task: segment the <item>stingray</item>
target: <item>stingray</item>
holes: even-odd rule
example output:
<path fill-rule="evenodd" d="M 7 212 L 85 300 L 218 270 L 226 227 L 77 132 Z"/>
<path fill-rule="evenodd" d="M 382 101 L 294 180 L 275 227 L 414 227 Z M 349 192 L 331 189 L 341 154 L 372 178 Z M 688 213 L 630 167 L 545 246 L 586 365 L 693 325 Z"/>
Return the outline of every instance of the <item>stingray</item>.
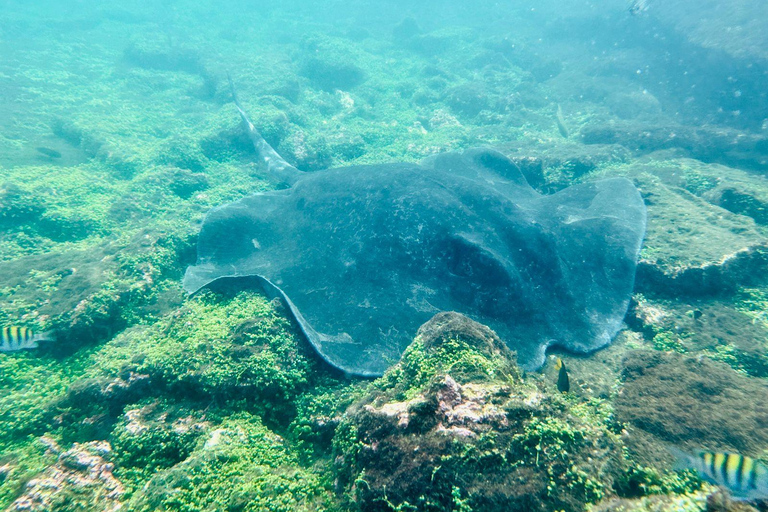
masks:
<path fill-rule="evenodd" d="M 646 225 L 646 209 L 638 191 L 629 179 L 615 178 L 575 185 L 551 195 L 542 195 L 530 186 L 517 166 L 502 154 L 486 147 L 443 153 L 417 163 L 393 163 L 344 167 L 304 173 L 289 164 L 263 139 L 232 92 L 244 126 L 268 172 L 289 187 L 248 196 L 210 211 L 204 219 L 198 241 L 197 263 L 187 269 L 183 285 L 189 294 L 223 278 L 256 277 L 267 292 L 282 298 L 306 338 L 326 362 L 352 375 L 377 376 L 398 360 L 422 324 L 441 311 L 457 311 L 494 329 L 517 355 L 519 363 L 529 370 L 542 366 L 547 348 L 555 345 L 580 354 L 608 345 L 621 327 L 632 292 L 637 261 Z"/>

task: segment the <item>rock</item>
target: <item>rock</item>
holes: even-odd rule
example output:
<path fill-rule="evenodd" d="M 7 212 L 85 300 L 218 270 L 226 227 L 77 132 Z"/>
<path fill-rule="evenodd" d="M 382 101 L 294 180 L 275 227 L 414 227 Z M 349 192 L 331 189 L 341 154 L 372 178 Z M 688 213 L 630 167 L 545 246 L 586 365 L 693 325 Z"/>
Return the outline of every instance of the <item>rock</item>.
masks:
<path fill-rule="evenodd" d="M 26 322 L 36 321 L 44 330 L 53 330 L 57 343 L 49 345 L 51 350 L 62 353 L 87 343 L 107 338 L 126 325 L 128 317 L 135 318 L 144 308 L 158 306 L 165 309 L 172 304 L 160 304 L 149 298 L 168 272 L 177 269 L 179 253 L 191 243 L 169 233 L 143 231 L 127 239 L 107 240 L 100 245 L 83 250 L 74 250 L 29 256 L 10 261 L 0 262 L 0 287 L 9 291 L 0 297 L 0 308 L 9 315 L 23 316 L 19 311 L 33 311 L 33 318 L 24 318 Z M 174 301 L 181 301 L 180 295 Z"/>
<path fill-rule="evenodd" d="M 628 173 L 640 189 L 648 208 L 648 227 L 637 271 L 636 289 L 642 292 L 697 296 L 714 294 L 735 289 L 737 285 L 751 282 L 768 268 L 768 240 L 758 229 L 753 220 L 715 206 L 684 189 L 665 184 L 659 176 L 662 172 L 658 168 L 635 167 Z"/>
<path fill-rule="evenodd" d="M 459 313 L 453 312 L 443 312 L 437 314 L 418 329 L 417 336 L 424 345 L 424 350 L 429 351 L 443 344 L 452 339 L 460 339 L 478 350 L 482 353 L 491 356 L 504 356 L 514 361 L 515 354 L 509 350 L 506 344 L 499 339 L 495 332 L 486 326 L 474 321 Z"/>
<path fill-rule="evenodd" d="M 752 506 L 749 502 L 745 502 L 729 495 L 727 491 L 720 489 L 706 497 L 706 512 L 756 512 L 759 510 Z"/>
<path fill-rule="evenodd" d="M 765 176 L 717 164 L 707 164 L 694 160 L 682 159 L 677 162 L 679 169 L 680 185 L 711 203 L 733 213 L 751 218 L 760 226 L 768 225 L 768 181 Z"/>
<path fill-rule="evenodd" d="M 302 130 L 296 130 L 278 145 L 277 151 L 282 154 L 298 168 L 308 172 L 326 169 L 332 166 L 332 157 L 331 150 L 327 142 L 326 138 L 322 135 L 315 136 L 309 135 Z"/>
<path fill-rule="evenodd" d="M 345 62 L 337 62 L 318 57 L 313 57 L 305 60 L 301 66 L 299 73 L 309 79 L 312 84 L 322 90 L 331 92 L 338 89 L 343 90 L 349 90 L 363 82 L 365 76 L 361 68 L 351 63 Z"/>
<path fill-rule="evenodd" d="M 184 168 L 176 169 L 172 168 L 167 170 L 167 174 L 164 178 L 168 179 L 171 191 L 180 198 L 187 199 L 197 192 L 205 190 L 209 187 L 209 182 L 205 174 L 198 172 L 193 172 Z"/>
<path fill-rule="evenodd" d="M 483 82 L 469 82 L 451 88 L 446 91 L 444 97 L 445 103 L 450 106 L 455 113 L 466 118 L 473 118 L 483 110 L 490 108 L 491 104 Z"/>
<path fill-rule="evenodd" d="M 153 472 L 170 467 L 185 460 L 193 451 L 199 438 L 209 429 L 210 425 L 199 411 L 186 408 L 180 404 L 161 400 L 153 400 L 143 405 L 127 409 L 109 436 L 115 451 L 114 461 L 123 469 L 133 469 Z"/>
<path fill-rule="evenodd" d="M 79 148 L 88 158 L 95 158 L 103 162 L 111 171 L 115 179 L 128 180 L 134 177 L 139 168 L 138 160 L 135 156 L 125 153 L 123 149 L 118 147 L 96 135 L 87 127 L 82 126 L 68 119 L 57 119 L 53 121 L 52 130 L 55 135 L 74 147 Z"/>
<path fill-rule="evenodd" d="M 4 229 L 10 229 L 36 222 L 40 220 L 46 209 L 46 205 L 36 198 L 31 193 L 12 183 L 5 183 L 0 186 L 0 227 Z"/>
<path fill-rule="evenodd" d="M 706 47 L 726 52 L 732 57 L 743 58 L 751 61 L 768 59 L 768 5 L 747 0 L 732 0 L 727 9 L 722 9 L 722 5 L 715 0 L 692 1 L 688 0 L 670 0 L 653 7 L 654 15 L 664 23 L 675 27 L 677 31 L 694 43 Z"/>
<path fill-rule="evenodd" d="M 195 50 L 176 47 L 168 44 L 167 37 L 158 35 L 158 37 L 142 38 L 135 39 L 123 52 L 123 59 L 125 63 L 142 68 L 169 71 L 177 71 L 206 76 L 208 73 L 201 57 Z"/>
<path fill-rule="evenodd" d="M 356 64 L 356 56 L 344 42 L 325 37 L 310 37 L 301 42 L 303 54 L 300 60 L 298 74 L 307 78 L 312 85 L 318 89 L 328 92 L 333 92 L 338 89 L 347 91 L 362 83 L 365 79 L 365 73 L 361 67 Z"/>
<path fill-rule="evenodd" d="M 178 168 L 182 170 L 187 170 L 193 173 L 202 173 L 208 166 L 198 141 L 188 137 L 175 136 L 163 141 L 159 146 L 158 151 L 157 162 L 170 168 Z"/>
<path fill-rule="evenodd" d="M 56 463 L 27 483 L 21 496 L 12 503 L 8 511 L 37 511 L 56 510 L 66 506 L 68 510 L 95 510 L 106 512 L 116 511 L 123 507 L 121 500 L 125 492 L 123 485 L 111 474 L 115 466 L 107 460 L 111 452 L 111 446 L 105 441 L 93 441 L 85 443 L 76 443 L 68 450 L 60 454 Z"/>
<path fill-rule="evenodd" d="M 303 511 L 335 509 L 330 489 L 322 469 L 314 470 L 303 466 L 281 437 L 265 427 L 259 417 L 241 411 L 227 418 L 214 429 L 205 443 L 198 443 L 194 452 L 183 461 L 169 468 L 155 472 L 141 490 L 133 494 L 127 508 L 131 510 L 191 510 L 264 511 L 290 510 Z"/>
<path fill-rule="evenodd" d="M 714 205 L 736 214 L 752 218 L 760 226 L 768 224 L 768 181 L 763 175 L 719 164 L 709 163 L 687 158 L 677 158 L 656 166 L 651 172 L 667 186 L 682 188 Z"/>
<path fill-rule="evenodd" d="M 691 357 L 670 352 L 636 351 L 625 357 L 622 375 L 623 386 L 615 403 L 615 412 L 618 419 L 650 434 L 658 441 L 692 451 L 704 448 L 719 451 L 729 451 L 757 457 L 768 443 L 768 387 L 762 380 L 746 377 L 722 363 L 715 362 L 705 357 Z"/>
<path fill-rule="evenodd" d="M 450 29 L 444 29 L 423 34 L 417 34 L 409 38 L 405 41 L 406 47 L 412 51 L 426 57 L 435 57 L 446 53 L 456 45 L 459 34 L 452 33 Z"/>
<path fill-rule="evenodd" d="M 689 157 L 708 162 L 719 162 L 760 169 L 768 165 L 768 148 L 765 137 L 730 128 L 702 126 L 696 127 L 685 125 L 662 123 L 645 124 L 634 121 L 611 122 L 603 124 L 586 125 L 581 131 L 581 140 L 586 144 L 619 144 L 633 151 L 644 154 L 667 149 L 680 149 L 685 151 Z"/>
<path fill-rule="evenodd" d="M 658 117 L 663 111 L 662 106 L 658 99 L 647 90 L 624 91 L 623 88 L 618 90 L 609 90 L 604 101 L 605 106 L 615 115 L 624 120 L 636 120 L 643 117 Z"/>
<path fill-rule="evenodd" d="M 628 315 L 627 321 L 633 329 L 643 332 L 656 350 L 699 353 L 726 363 L 736 370 L 757 377 L 768 377 L 768 358 L 765 341 L 768 337 L 768 327 L 763 320 L 760 297 L 742 293 L 735 297 L 672 301 L 648 298 L 640 295 L 635 297 L 635 302 Z"/>
<path fill-rule="evenodd" d="M 707 492 L 703 491 L 699 491 L 686 496 L 665 495 L 659 496 L 652 496 L 635 499 L 624 499 L 618 498 L 607 500 L 592 509 L 593 512 L 699 512 L 703 510 L 707 501 Z"/>
<path fill-rule="evenodd" d="M 529 183 L 535 188 L 549 192 L 557 191 L 572 185 L 574 181 L 593 171 L 609 165 L 619 165 L 630 161 L 631 153 L 625 148 L 617 144 L 603 145 L 584 145 L 566 141 L 554 143 L 550 141 L 528 146 L 511 146 L 501 147 L 504 152 L 510 154 L 510 158 L 520 167 Z M 540 166 L 540 170 L 536 170 L 536 165 Z"/>
<path fill-rule="evenodd" d="M 423 326 L 399 363 L 371 385 L 366 396 L 351 406 L 337 428 L 334 441 L 339 489 L 354 496 L 360 510 L 375 510 L 384 500 L 392 508 L 430 510 L 455 510 L 457 501 L 474 510 L 497 511 L 581 510 L 610 491 L 610 482 L 621 464 L 621 450 L 603 424 L 570 414 L 557 391 L 550 395 L 522 376 L 511 353 L 491 330 L 457 313 L 440 313 Z"/>

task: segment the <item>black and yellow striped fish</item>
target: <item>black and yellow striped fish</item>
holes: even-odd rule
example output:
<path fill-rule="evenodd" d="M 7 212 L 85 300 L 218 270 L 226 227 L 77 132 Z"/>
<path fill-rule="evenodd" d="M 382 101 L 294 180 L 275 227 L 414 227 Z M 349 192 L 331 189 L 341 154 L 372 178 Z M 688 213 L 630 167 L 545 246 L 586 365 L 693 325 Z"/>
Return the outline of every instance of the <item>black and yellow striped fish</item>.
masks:
<path fill-rule="evenodd" d="M 48 333 L 36 333 L 27 327 L 7 326 L 2 328 L 0 335 L 0 352 L 9 352 L 37 348 L 39 341 L 50 341 L 52 339 Z"/>
<path fill-rule="evenodd" d="M 672 453 L 678 457 L 678 461 L 685 467 L 695 469 L 702 477 L 715 484 L 725 487 L 730 490 L 735 497 L 746 499 L 768 499 L 768 468 L 764 464 L 749 457 L 739 454 L 720 452 L 701 452 L 694 456 L 672 448 Z"/>

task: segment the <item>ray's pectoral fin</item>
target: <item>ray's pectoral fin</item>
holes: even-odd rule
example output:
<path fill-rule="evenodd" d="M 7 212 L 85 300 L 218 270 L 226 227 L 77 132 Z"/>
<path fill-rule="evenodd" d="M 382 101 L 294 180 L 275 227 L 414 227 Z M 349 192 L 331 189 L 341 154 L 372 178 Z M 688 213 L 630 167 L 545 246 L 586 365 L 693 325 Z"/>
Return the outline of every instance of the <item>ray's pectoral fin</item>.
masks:
<path fill-rule="evenodd" d="M 241 117 L 243 125 L 259 157 L 267 167 L 268 173 L 277 180 L 292 186 L 303 173 L 280 156 L 266 141 L 251 121 L 238 99 L 232 78 L 228 73 L 228 78 L 234 103 Z"/>

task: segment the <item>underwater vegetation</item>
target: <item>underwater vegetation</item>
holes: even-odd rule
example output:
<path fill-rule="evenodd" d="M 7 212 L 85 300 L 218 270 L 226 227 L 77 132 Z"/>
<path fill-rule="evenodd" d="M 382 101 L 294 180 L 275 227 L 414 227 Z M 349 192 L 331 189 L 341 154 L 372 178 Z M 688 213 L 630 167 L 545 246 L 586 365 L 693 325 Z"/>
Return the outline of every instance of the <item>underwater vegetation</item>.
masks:
<path fill-rule="evenodd" d="M 724 11 L 714 0 L 655 2 L 590 3 L 386 2 L 347 0 L 337 5 L 293 1 L 222 5 L 189 1 L 95 5 L 7 1 L 0 8 L 0 507 L 12 511 L 74 510 L 285 511 L 752 511 L 766 508 L 743 484 L 763 482 L 768 442 L 765 380 L 768 376 L 768 194 L 763 6 L 740 0 Z M 396 325 L 398 344 L 367 379 L 345 375 L 316 352 L 286 301 L 266 293 L 254 279 L 221 280 L 188 297 L 183 287 L 184 272 L 205 253 L 196 249 L 210 209 L 292 194 L 262 165 L 228 91 L 229 72 L 256 130 L 289 167 L 320 183 L 326 170 L 355 168 L 360 176 L 393 163 L 407 170 L 481 146 L 497 182 L 500 162 L 543 201 L 617 180 L 640 192 L 648 222 L 632 292 L 630 278 L 615 321 L 616 339 L 599 352 L 579 356 L 553 344 L 539 371 L 526 370 L 528 345 L 540 347 L 542 339 L 517 331 L 525 340 L 516 346 L 502 333 L 433 303 L 427 290 L 402 287 L 395 303 L 425 311 L 416 323 Z M 465 253 L 458 253 L 451 274 L 480 285 L 462 297 L 477 297 L 500 274 L 473 275 Z M 340 302 L 320 305 L 352 311 L 353 325 L 364 324 L 371 306 L 336 284 Z M 569 243 L 593 244 L 592 268 L 602 269 L 605 241 L 567 236 Z M 358 196 L 349 176 L 325 174 L 345 197 Z M 457 202 L 426 226 L 465 218 Z M 250 256 L 268 247 L 262 235 L 243 239 Z M 554 281 L 579 293 L 592 282 L 564 278 Z M 302 286 L 315 287 L 324 270 L 315 264 Z M 371 261 L 374 276 L 399 272 Z M 332 225 L 349 206 L 342 204 L 326 220 Z M 505 261 L 505 249 L 479 261 Z M 478 240 L 464 238 L 460 248 L 478 247 Z M 520 315 L 534 332 L 538 318 Z M 544 272 L 552 261 L 533 258 Z M 295 242 L 284 235 L 278 249 Z"/>

